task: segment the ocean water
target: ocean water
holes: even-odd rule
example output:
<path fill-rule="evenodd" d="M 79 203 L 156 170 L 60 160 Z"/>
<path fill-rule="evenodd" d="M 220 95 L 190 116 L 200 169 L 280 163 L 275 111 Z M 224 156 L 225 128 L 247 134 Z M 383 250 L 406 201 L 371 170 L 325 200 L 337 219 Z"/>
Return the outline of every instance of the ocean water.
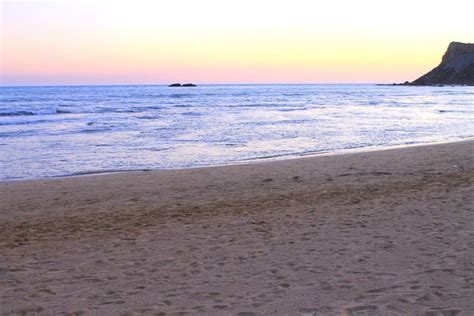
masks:
<path fill-rule="evenodd" d="M 80 86 L 58 87 L 0 87 L 0 180 L 30 179 L 124 170 L 179 168 L 240 163 L 258 160 L 326 153 L 340 153 L 349 151 L 384 148 L 409 144 L 442 142 L 474 137 L 474 87 L 425 87 L 358 85 L 204 85 L 194 88 L 169 88 L 165 86 Z"/>

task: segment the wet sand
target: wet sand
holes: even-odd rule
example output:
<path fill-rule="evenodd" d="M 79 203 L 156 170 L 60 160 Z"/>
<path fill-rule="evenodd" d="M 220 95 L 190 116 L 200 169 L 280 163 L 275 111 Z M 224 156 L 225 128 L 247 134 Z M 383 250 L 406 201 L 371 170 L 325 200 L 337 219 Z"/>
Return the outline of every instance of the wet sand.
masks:
<path fill-rule="evenodd" d="M 333 156 L 312 157 L 247 165 L 178 170 L 137 172 L 58 179 L 0 183 L 0 314 L 31 312 L 41 314 L 80 313 L 101 315 L 127 314 L 179 313 L 225 315 L 474 315 L 474 141 Z"/>

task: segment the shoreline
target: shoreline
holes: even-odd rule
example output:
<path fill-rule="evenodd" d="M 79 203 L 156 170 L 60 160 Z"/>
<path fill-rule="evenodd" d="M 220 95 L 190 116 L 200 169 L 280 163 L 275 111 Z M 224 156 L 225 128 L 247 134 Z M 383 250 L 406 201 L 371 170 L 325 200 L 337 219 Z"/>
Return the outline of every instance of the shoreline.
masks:
<path fill-rule="evenodd" d="M 0 183 L 0 278 L 0 314 L 38 313 L 42 314 L 77 313 L 95 314 L 154 313 L 180 313 L 222 315 L 291 315 L 295 314 L 328 315 L 473 315 L 472 289 L 474 285 L 474 255 L 472 251 L 474 236 L 474 140 L 340 155 L 304 157 L 267 162 L 206 168 L 117 173 L 113 174 Z"/>
<path fill-rule="evenodd" d="M 135 169 L 113 170 L 84 171 L 71 174 L 52 176 L 39 178 L 21 179 L 12 179 L 8 180 L 4 179 L 0 179 L 0 183 L 20 182 L 29 181 L 38 181 L 73 178 L 78 177 L 84 177 L 105 175 L 129 173 L 156 172 L 170 170 L 189 170 L 205 168 L 226 167 L 268 163 L 279 161 L 292 160 L 317 157 L 348 155 L 363 153 L 367 153 L 408 148 L 447 144 L 463 142 L 470 142 L 474 141 L 474 136 L 470 136 L 448 140 L 431 142 L 410 143 L 398 145 L 358 147 L 347 149 L 343 149 L 336 151 L 321 151 L 320 153 L 314 152 L 303 153 L 299 154 L 277 155 L 269 157 L 254 158 L 226 163 L 178 168 L 151 168 Z"/>

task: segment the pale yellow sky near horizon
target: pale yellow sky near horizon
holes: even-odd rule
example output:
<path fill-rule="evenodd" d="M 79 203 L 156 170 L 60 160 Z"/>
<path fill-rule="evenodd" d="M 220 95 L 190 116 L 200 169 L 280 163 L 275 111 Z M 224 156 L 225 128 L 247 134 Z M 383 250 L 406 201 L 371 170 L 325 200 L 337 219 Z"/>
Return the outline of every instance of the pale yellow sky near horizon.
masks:
<path fill-rule="evenodd" d="M 291 1 L 253 1 L 245 0 L 228 2 L 211 0 L 189 1 L 37 1 L 11 0 L 1 2 L 1 47 L 1 85 L 32 84 L 139 84 L 185 81 L 203 83 L 345 83 L 396 82 L 414 79 L 438 64 L 450 41 L 474 41 L 473 5 L 468 1 L 452 0 L 448 5 L 444 2 L 404 0 L 386 2 L 369 0 L 351 1 L 338 0 L 328 1 L 295 0 Z"/>

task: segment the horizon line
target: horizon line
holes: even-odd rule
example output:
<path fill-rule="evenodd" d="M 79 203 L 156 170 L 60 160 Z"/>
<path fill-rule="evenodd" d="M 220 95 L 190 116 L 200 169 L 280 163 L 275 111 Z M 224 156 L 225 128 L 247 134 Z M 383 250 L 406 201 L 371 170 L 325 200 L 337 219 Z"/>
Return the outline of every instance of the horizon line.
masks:
<path fill-rule="evenodd" d="M 0 88 L 27 87 L 74 87 L 97 86 L 97 87 L 104 86 L 168 86 L 174 83 L 178 83 L 177 81 L 172 83 L 120 83 L 116 84 L 110 83 L 88 84 L 16 84 L 6 85 L 0 84 Z M 220 86 L 243 85 L 252 86 L 263 85 L 261 86 L 268 85 L 391 85 L 397 82 L 389 83 L 380 83 L 368 82 L 364 83 L 356 82 L 346 82 L 338 83 L 334 82 L 320 83 L 204 83 L 184 82 L 187 83 L 191 83 L 196 84 L 196 87 L 203 86 Z"/>

